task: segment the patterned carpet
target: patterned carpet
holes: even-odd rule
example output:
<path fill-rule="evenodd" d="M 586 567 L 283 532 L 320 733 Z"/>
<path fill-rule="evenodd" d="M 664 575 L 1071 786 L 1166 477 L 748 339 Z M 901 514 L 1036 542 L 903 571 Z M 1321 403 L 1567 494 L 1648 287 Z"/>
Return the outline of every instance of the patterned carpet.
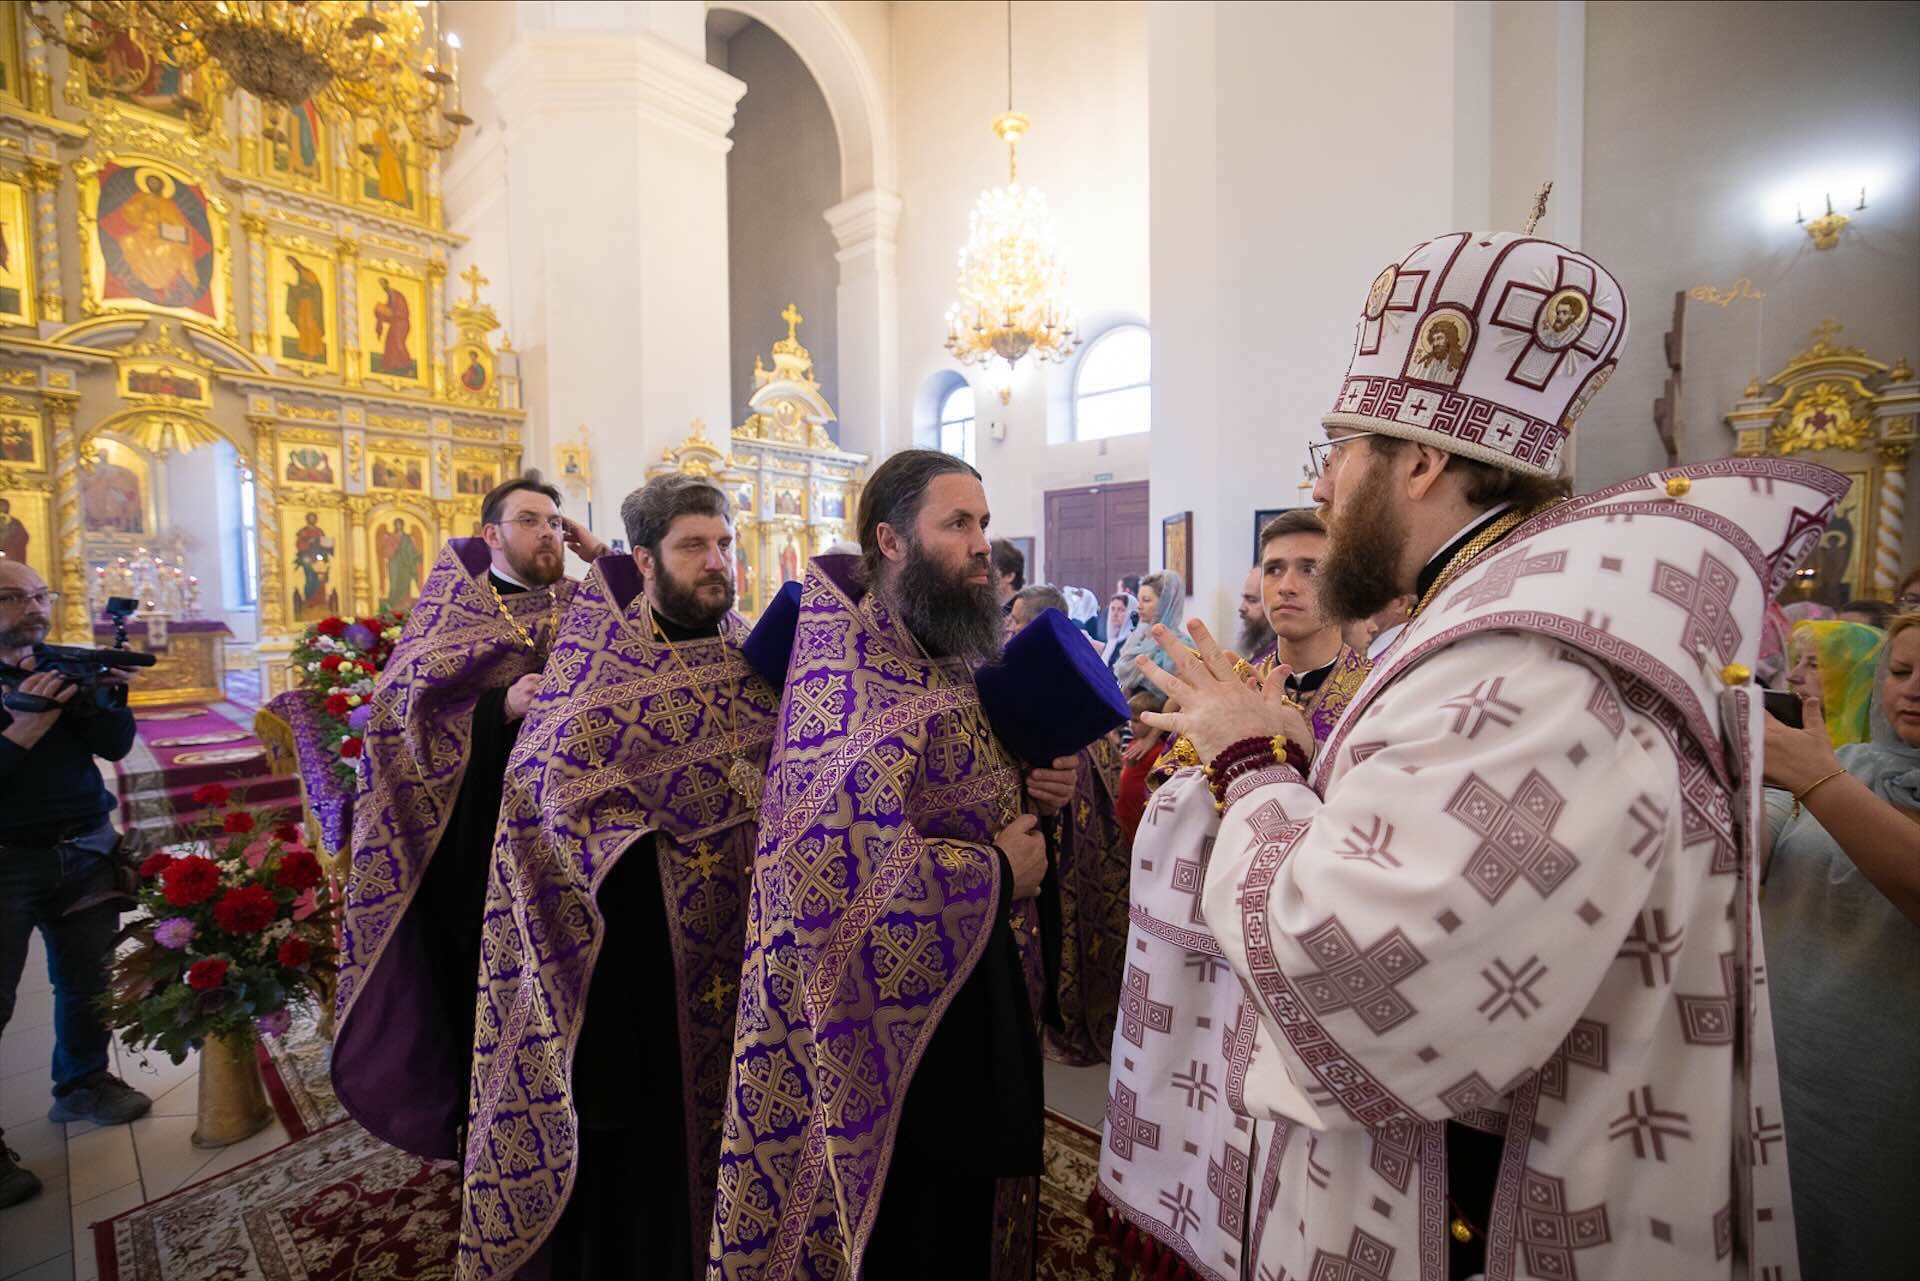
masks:
<path fill-rule="evenodd" d="M 295 1141 L 247 1164 L 95 1226 L 100 1281 L 349 1281 L 372 1278 L 438 1281 L 452 1277 L 459 1213 L 459 1187 L 452 1165 L 425 1162 L 387 1146 L 345 1117 L 327 1079 L 330 1045 L 304 1017 L 285 1036 L 262 1047 L 261 1059 L 270 1098 Z M 1112 1251 L 1097 1237 L 1086 1209 L 1097 1171 L 1099 1134 L 1056 1113 L 1048 1112 L 1034 1281 L 1121 1281 Z"/>

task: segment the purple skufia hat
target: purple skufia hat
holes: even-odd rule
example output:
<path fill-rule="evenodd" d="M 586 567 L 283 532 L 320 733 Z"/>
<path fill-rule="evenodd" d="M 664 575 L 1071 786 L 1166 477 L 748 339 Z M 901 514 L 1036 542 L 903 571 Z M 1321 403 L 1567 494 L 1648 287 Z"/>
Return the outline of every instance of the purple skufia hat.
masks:
<path fill-rule="evenodd" d="M 1128 719 L 1128 707 L 1115 676 L 1083 633 L 1058 609 L 1046 609 L 1009 642 L 1000 661 L 981 668 L 975 675 L 982 706 L 997 736 L 1019 758 L 1033 765 L 1050 766 L 1056 758 L 1074 755 Z"/>
<path fill-rule="evenodd" d="M 742 645 L 743 656 L 756 673 L 777 691 L 784 686 L 788 672 L 798 618 L 801 596 L 801 583 L 791 580 L 779 589 Z"/>

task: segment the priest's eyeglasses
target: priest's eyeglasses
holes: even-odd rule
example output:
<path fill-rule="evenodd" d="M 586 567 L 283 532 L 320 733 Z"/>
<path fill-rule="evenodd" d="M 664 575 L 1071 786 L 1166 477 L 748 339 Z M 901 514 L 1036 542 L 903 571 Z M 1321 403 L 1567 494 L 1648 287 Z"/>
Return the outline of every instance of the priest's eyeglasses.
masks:
<path fill-rule="evenodd" d="M 523 513 L 513 519 L 502 523 L 510 524 L 530 533 L 537 532 L 543 528 L 558 532 L 564 532 L 564 519 L 558 515 L 544 517 L 531 513 Z"/>
<path fill-rule="evenodd" d="M 56 591 L 42 589 L 31 593 L 16 591 L 0 592 L 0 609 L 19 608 L 29 603 L 35 604 L 50 608 L 58 604 L 62 594 Z"/>
<path fill-rule="evenodd" d="M 1308 446 L 1307 474 L 1309 479 L 1316 481 L 1330 468 L 1340 448 L 1373 433 L 1355 432 L 1349 435 L 1312 442 Z"/>

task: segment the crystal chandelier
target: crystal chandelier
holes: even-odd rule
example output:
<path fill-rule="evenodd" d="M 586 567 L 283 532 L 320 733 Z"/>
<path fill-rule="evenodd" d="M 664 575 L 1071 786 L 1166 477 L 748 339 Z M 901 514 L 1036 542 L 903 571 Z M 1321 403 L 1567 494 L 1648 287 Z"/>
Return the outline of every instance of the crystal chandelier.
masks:
<path fill-rule="evenodd" d="M 1030 129 L 1029 118 L 1012 110 L 1012 61 L 1011 0 L 1008 4 L 1008 110 L 993 121 L 993 131 L 1008 145 L 1009 184 L 983 190 L 971 213 L 968 239 L 959 256 L 958 299 L 948 310 L 947 350 L 962 364 L 984 364 L 998 355 L 1011 367 L 1030 352 L 1043 362 L 1062 360 L 1072 352 L 1077 342 L 1070 305 L 1065 298 L 1065 274 L 1055 250 L 1053 225 L 1044 193 L 1030 186 L 1023 187 L 1017 179 L 1017 143 Z"/>
<path fill-rule="evenodd" d="M 307 102 L 336 119 L 368 117 L 401 122 L 415 141 L 437 150 L 451 147 L 471 119 L 461 111 L 457 35 L 442 30 L 437 0 L 66 0 L 62 22 L 45 12 L 51 5 L 36 2 L 29 8 L 33 22 L 46 37 L 91 63 L 107 65 L 109 52 L 124 32 L 145 52 L 190 73 L 199 72 L 247 91 L 263 101 L 292 109 Z M 207 104 L 186 98 L 181 104 L 204 118 Z"/>

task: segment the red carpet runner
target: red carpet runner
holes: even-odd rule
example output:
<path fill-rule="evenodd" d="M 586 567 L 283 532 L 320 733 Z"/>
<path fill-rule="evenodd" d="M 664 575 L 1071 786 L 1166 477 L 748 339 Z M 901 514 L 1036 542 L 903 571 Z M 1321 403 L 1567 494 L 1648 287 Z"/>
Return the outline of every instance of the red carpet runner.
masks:
<path fill-rule="evenodd" d="M 265 748 L 251 731 L 252 713 L 234 703 L 222 702 L 135 709 L 136 743 L 126 758 L 115 764 L 121 808 L 121 827 L 145 830 L 150 848 L 174 839 L 204 815 L 204 808 L 193 801 L 192 792 L 205 782 L 221 782 L 243 794 L 248 803 L 267 808 L 266 821 L 299 818 L 298 781 L 291 775 L 271 775 Z"/>

